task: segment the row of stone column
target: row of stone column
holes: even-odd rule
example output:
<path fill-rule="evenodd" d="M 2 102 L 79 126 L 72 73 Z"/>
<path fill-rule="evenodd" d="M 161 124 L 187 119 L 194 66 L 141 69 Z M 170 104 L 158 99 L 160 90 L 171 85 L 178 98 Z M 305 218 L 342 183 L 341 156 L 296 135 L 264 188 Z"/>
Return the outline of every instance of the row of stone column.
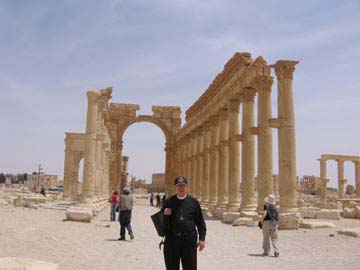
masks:
<path fill-rule="evenodd" d="M 327 182 L 328 184 L 329 180 L 327 177 L 327 168 L 326 163 L 328 159 L 321 158 L 323 159 L 319 159 L 320 163 L 320 177 L 321 181 L 320 192 L 320 201 L 322 202 L 326 202 L 327 194 Z M 347 179 L 344 179 L 344 164 L 345 160 L 343 159 L 336 159 L 337 163 L 338 175 L 338 194 L 339 198 L 344 198 L 345 190 L 345 184 L 347 183 Z M 355 173 L 356 196 L 360 199 L 360 161 L 351 161 L 354 163 Z"/>
<path fill-rule="evenodd" d="M 190 192 L 199 199 L 202 204 L 211 207 L 225 208 L 231 211 L 253 211 L 257 208 L 261 211 L 265 197 L 272 193 L 273 162 L 272 141 L 272 128 L 278 128 L 279 136 L 279 162 L 280 192 L 281 196 L 280 205 L 284 211 L 289 211 L 297 206 L 296 191 L 295 129 L 292 87 L 292 75 L 296 62 L 286 61 L 282 64 L 280 60 L 275 66 L 276 73 L 279 81 L 278 85 L 279 117 L 271 120 L 271 88 L 273 81 L 270 76 L 260 76 L 253 87 L 245 90 L 239 98 L 228 100 L 227 104 L 217 114 L 210 117 L 178 142 L 177 153 L 178 162 L 177 171 L 179 175 L 184 175 L 190 179 Z M 259 182 L 258 205 L 255 201 L 255 136 L 258 136 L 258 148 L 257 159 L 258 169 L 257 174 Z M 254 101 L 256 93 L 258 93 L 257 127 L 254 127 Z M 242 110 L 242 134 L 239 133 L 239 118 L 240 106 Z M 240 141 L 242 145 L 241 150 L 241 205 L 240 202 Z"/>

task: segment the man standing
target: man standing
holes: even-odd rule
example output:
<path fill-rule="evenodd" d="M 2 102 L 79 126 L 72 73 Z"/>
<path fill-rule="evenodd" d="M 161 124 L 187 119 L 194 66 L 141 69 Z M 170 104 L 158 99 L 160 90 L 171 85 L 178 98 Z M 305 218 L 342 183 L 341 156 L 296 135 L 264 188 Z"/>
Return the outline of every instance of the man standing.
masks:
<path fill-rule="evenodd" d="M 187 194 L 188 188 L 188 183 L 186 177 L 177 177 L 175 180 L 176 194 L 168 198 L 162 209 L 164 215 L 168 217 L 169 227 L 164 244 L 164 254 L 166 269 L 169 270 L 178 270 L 181 262 L 183 270 L 197 270 L 197 247 L 199 247 L 199 251 L 203 250 L 205 246 L 206 226 L 199 203 L 197 199 Z"/>
<path fill-rule="evenodd" d="M 134 236 L 131 225 L 131 217 L 133 206 L 133 197 L 130 193 L 130 189 L 126 186 L 123 190 L 125 194 L 120 196 L 119 205 L 120 214 L 119 215 L 120 227 L 121 225 L 120 234 L 120 238 L 117 240 L 125 240 L 125 228 L 127 229 L 131 239 L 134 239 Z"/>

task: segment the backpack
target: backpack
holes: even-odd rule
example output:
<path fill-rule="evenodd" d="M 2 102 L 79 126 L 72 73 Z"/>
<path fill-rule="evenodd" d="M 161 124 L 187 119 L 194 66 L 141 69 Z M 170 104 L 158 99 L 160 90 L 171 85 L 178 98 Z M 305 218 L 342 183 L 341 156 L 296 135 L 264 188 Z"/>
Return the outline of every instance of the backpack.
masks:
<path fill-rule="evenodd" d="M 274 226 L 278 224 L 278 211 L 276 206 L 274 205 L 266 204 L 265 207 L 268 215 L 272 221 L 272 222 Z"/>

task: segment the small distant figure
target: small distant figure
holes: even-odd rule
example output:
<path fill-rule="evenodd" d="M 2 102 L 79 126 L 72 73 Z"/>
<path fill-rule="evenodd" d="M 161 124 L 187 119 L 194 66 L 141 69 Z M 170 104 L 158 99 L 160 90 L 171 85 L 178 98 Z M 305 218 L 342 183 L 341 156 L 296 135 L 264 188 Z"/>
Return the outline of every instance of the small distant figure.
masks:
<path fill-rule="evenodd" d="M 119 199 L 119 193 L 115 190 L 114 190 L 108 200 L 111 205 L 110 206 L 110 221 L 115 221 L 116 219 L 116 208 L 118 207 Z"/>
<path fill-rule="evenodd" d="M 134 239 L 134 236 L 133 231 L 131 225 L 131 217 L 133 206 L 133 197 L 130 193 L 130 189 L 127 187 L 123 188 L 124 194 L 120 196 L 119 203 L 120 214 L 119 215 L 119 220 L 121 228 L 120 229 L 120 238 L 117 239 L 120 240 L 125 240 L 125 228 L 127 229 L 130 236 L 130 239 Z"/>
<path fill-rule="evenodd" d="M 45 188 L 44 186 L 41 186 L 40 194 L 41 194 L 45 197 L 46 197 L 46 193 Z"/>
<path fill-rule="evenodd" d="M 154 194 L 152 193 L 151 192 L 150 199 L 150 206 L 151 206 L 155 205 L 153 203 L 154 198 Z"/>
<path fill-rule="evenodd" d="M 156 206 L 160 206 L 160 195 L 159 192 L 156 196 Z"/>
<path fill-rule="evenodd" d="M 278 238 L 277 232 L 278 230 L 278 212 L 277 208 L 275 204 L 275 197 L 274 195 L 270 195 L 263 200 L 265 200 L 264 211 L 262 218 L 263 243 L 263 255 L 268 257 L 271 249 L 270 246 L 270 238 L 272 243 L 272 244 L 274 251 L 274 256 L 277 257 L 279 256 L 279 250 L 277 246 Z"/>
<path fill-rule="evenodd" d="M 164 206 L 167 198 L 166 199 L 166 195 L 165 192 L 162 198 L 162 208 Z"/>

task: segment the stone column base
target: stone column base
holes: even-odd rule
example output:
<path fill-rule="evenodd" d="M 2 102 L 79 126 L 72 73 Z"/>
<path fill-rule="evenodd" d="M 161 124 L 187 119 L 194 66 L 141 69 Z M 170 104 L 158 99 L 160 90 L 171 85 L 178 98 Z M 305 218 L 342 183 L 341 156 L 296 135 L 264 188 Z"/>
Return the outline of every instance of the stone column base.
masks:
<path fill-rule="evenodd" d="M 213 216 L 217 217 L 218 219 L 222 219 L 222 216 L 225 211 L 226 213 L 226 208 L 220 207 L 215 207 L 217 208 L 213 208 L 211 212 Z"/>

